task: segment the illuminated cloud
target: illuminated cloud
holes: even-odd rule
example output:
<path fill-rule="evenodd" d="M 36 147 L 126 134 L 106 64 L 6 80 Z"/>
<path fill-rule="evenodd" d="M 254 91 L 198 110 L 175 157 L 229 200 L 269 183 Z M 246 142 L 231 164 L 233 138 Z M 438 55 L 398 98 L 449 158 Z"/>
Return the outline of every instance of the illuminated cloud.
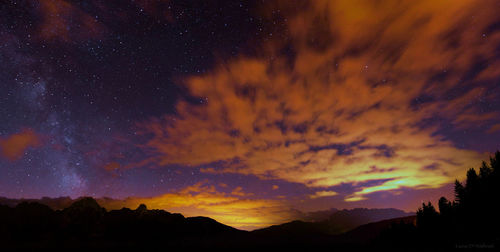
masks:
<path fill-rule="evenodd" d="M 41 145 L 41 140 L 39 136 L 31 129 L 25 129 L 20 132 L 6 137 L 7 138 L 0 138 L 0 152 L 3 157 L 11 161 L 19 160 L 24 154 L 27 149 L 31 147 L 36 147 Z"/>
<path fill-rule="evenodd" d="M 353 202 L 357 201 L 366 200 L 367 198 L 362 196 L 350 195 L 346 197 L 343 199 L 347 202 Z"/>
<path fill-rule="evenodd" d="M 250 230 L 288 221 L 292 219 L 290 208 L 280 201 L 271 199 L 251 199 L 243 197 L 251 195 L 243 191 L 241 187 L 235 188 L 232 193 L 227 193 L 219 191 L 207 181 L 203 181 L 190 186 L 186 187 L 174 192 L 161 195 L 156 197 L 146 198 L 128 198 L 123 200 L 105 199 L 98 199 L 99 203 L 108 209 L 119 209 L 123 207 L 128 207 L 134 209 L 142 203 L 146 204 L 149 209 L 161 209 L 173 212 L 179 212 L 186 216 L 197 216 L 201 215 L 213 218 L 227 225 L 242 229 Z"/>
<path fill-rule="evenodd" d="M 120 168 L 120 164 L 116 162 L 109 162 L 111 163 L 107 163 L 105 166 L 104 164 L 104 169 L 108 171 L 113 171 Z"/>
<path fill-rule="evenodd" d="M 318 191 L 316 192 L 312 195 L 310 195 L 310 198 L 315 199 L 315 198 L 326 197 L 338 195 L 338 193 L 334 191 Z"/>
<path fill-rule="evenodd" d="M 242 187 L 239 186 L 235 188 L 231 193 L 231 195 L 242 197 L 246 197 L 254 195 L 253 193 L 246 193 L 244 192 Z"/>
<path fill-rule="evenodd" d="M 279 179 L 303 184 L 313 188 L 325 188 L 347 183 L 356 184 L 377 179 L 387 179 L 381 185 L 361 186 L 355 194 L 345 196 L 345 201 L 359 201 L 376 192 L 396 190 L 402 188 L 424 189 L 440 187 L 463 175 L 466 168 L 475 166 L 485 155 L 472 150 L 458 148 L 453 141 L 438 133 L 443 121 L 455 129 L 466 129 L 486 124 L 499 117 L 498 111 L 483 112 L 475 101 L 479 99 L 492 99 L 496 95 L 488 93 L 495 85 L 491 80 L 500 76 L 497 70 L 500 66 L 491 54 L 500 44 L 500 32 L 496 30 L 498 8 L 494 1 L 484 1 L 480 6 L 474 1 L 424 1 L 414 2 L 386 1 L 314 1 L 300 9 L 287 12 L 287 3 L 278 4 L 288 19 L 287 42 L 273 41 L 263 46 L 263 55 L 255 57 L 241 56 L 218 66 L 208 74 L 186 78 L 183 82 L 192 95 L 201 99 L 203 104 L 193 104 L 186 101 L 177 102 L 177 115 L 155 119 L 141 125 L 145 134 L 154 135 L 145 146 L 158 160 L 157 165 L 209 166 L 200 171 L 214 174 L 231 173 L 254 175 L 262 179 Z M 291 48 L 288 53 L 283 53 L 283 48 Z"/>
<path fill-rule="evenodd" d="M 494 133 L 500 131 L 500 124 L 496 124 L 492 126 L 491 127 L 488 131 L 488 133 L 491 133 L 489 134 Z"/>

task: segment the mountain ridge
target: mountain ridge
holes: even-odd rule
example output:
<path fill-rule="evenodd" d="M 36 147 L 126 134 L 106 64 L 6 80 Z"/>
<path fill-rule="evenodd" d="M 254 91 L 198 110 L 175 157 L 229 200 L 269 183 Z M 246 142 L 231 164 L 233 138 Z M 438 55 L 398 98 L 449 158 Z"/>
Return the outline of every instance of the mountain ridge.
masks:
<path fill-rule="evenodd" d="M 330 208 L 330 209 L 307 212 L 302 212 L 298 211 L 295 218 L 291 219 L 289 222 L 297 221 L 310 222 L 323 222 L 337 215 L 345 214 L 354 211 L 369 211 L 373 212 L 379 210 L 394 211 L 398 211 L 398 213 L 384 217 L 387 219 L 398 217 L 405 215 L 414 215 L 415 213 L 406 212 L 402 210 L 393 208 L 359 208 L 345 209 Z M 91 198 L 83 196 L 73 199 L 67 196 L 51 198 L 52 197 L 43 197 L 39 199 L 33 198 L 23 198 L 19 199 L 2 197 L 0 195 L 0 205 L 5 205 L 10 207 L 14 207 L 23 202 L 35 202 L 43 204 L 54 210 L 61 210 L 70 207 L 73 203 L 86 198 Z M 106 202 L 116 200 L 108 197 L 102 197 L 100 198 L 95 198 L 96 203 L 100 205 Z M 119 208 L 110 208 L 112 209 L 107 209 L 108 211 L 119 210 Z M 382 219 L 378 218 L 373 219 L 368 218 L 371 221 L 377 221 Z M 359 225 L 369 223 L 366 221 L 362 221 Z M 259 229 L 269 228 L 275 226 L 273 225 Z M 348 228 L 352 228 L 352 225 L 348 225 Z M 277 224 L 276 225 L 280 225 L 288 222 Z M 343 232 L 348 230 L 342 229 Z"/>
<path fill-rule="evenodd" d="M 335 244 L 342 244 L 339 234 L 345 232 L 339 227 L 332 233 L 331 222 L 340 217 L 352 220 L 348 225 L 339 225 L 343 228 L 350 228 L 356 223 L 362 223 L 391 214 L 404 214 L 402 210 L 388 209 L 375 209 L 359 208 L 350 210 L 346 209 L 335 211 L 327 220 L 315 222 L 309 222 L 297 220 L 252 231 L 240 230 L 204 216 L 185 217 L 181 214 L 155 209 L 149 210 L 145 204 L 140 204 L 136 209 L 122 208 L 108 211 L 99 205 L 98 200 L 90 197 L 82 197 L 73 201 L 68 207 L 56 210 L 35 200 L 19 202 L 13 207 L 1 204 L 6 201 L 0 201 L 0 241 L 7 247 L 16 248 L 21 244 L 28 246 L 42 246 L 71 248 L 75 247 L 96 245 L 111 247 L 129 246 L 138 247 L 147 244 L 154 246 L 165 243 L 173 247 L 219 247 L 238 248 L 243 244 L 248 247 L 263 246 L 311 246 L 318 247 Z M 362 218 L 357 221 L 352 221 L 360 216 L 369 217 L 371 213 L 379 213 L 379 217 Z M 367 240 L 354 232 L 354 237 L 346 236 L 352 240 Z M 69 202 L 67 198 L 58 198 L 59 201 Z M 11 204 L 18 201 L 10 199 L 6 202 Z M 379 233 L 381 228 L 371 234 Z"/>

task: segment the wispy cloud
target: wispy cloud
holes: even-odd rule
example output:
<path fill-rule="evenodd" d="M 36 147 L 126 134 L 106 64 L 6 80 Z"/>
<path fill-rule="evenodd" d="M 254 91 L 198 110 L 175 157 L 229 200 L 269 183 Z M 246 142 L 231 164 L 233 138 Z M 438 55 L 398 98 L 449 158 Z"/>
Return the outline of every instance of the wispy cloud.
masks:
<path fill-rule="evenodd" d="M 492 134 L 493 133 L 500 131 L 500 124 L 496 124 L 492 126 L 488 129 L 488 133 Z"/>
<path fill-rule="evenodd" d="M 326 197 L 338 195 L 338 193 L 334 191 L 318 191 L 314 193 L 315 194 L 310 195 L 310 198 L 315 199 L 315 198 Z"/>

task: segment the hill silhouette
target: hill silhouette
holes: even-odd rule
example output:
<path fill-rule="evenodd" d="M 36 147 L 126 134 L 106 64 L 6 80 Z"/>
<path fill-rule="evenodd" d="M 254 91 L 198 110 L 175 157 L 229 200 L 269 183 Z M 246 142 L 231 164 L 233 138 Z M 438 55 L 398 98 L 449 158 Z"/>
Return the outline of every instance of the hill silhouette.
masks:
<path fill-rule="evenodd" d="M 350 245 L 369 245 L 378 238 L 385 232 L 394 226 L 406 225 L 411 227 L 415 225 L 416 221 L 416 217 L 415 215 L 409 216 L 391 219 L 374 222 L 366 224 L 359 226 L 354 229 L 344 233 L 334 236 L 335 243 L 339 244 Z"/>

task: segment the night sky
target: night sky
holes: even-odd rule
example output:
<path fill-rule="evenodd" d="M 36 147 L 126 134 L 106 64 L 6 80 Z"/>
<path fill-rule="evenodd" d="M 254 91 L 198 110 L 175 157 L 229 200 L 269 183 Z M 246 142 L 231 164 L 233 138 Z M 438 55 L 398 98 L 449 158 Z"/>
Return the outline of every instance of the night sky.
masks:
<path fill-rule="evenodd" d="M 291 220 L 300 212 L 359 207 L 378 208 L 392 207 L 414 212 L 422 201 L 435 201 L 442 195 L 452 198 L 452 185 L 455 178 L 462 179 L 468 167 L 476 167 L 500 146 L 500 1 L 482 1 L 249 1 L 89 0 L 85 1 L 51 0 L 24 1 L 0 0 L 0 196 L 12 198 L 70 197 L 91 196 L 98 198 L 107 197 L 106 208 L 134 207 L 143 202 L 150 208 L 159 208 L 188 215 L 204 215 L 238 228 L 251 229 Z"/>

